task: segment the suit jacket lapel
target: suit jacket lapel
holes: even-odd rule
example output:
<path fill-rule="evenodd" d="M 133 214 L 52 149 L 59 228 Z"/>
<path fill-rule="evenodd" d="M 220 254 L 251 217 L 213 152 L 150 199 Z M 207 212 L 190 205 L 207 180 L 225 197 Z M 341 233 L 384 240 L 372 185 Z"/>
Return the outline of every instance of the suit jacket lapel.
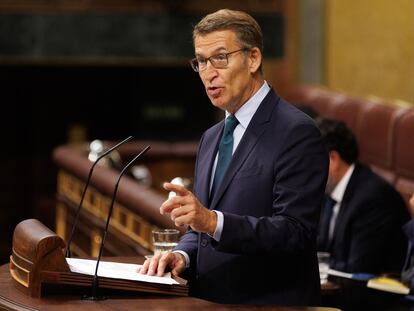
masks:
<path fill-rule="evenodd" d="M 343 214 L 348 212 L 347 206 L 350 200 L 354 197 L 354 193 L 356 189 L 359 176 L 361 172 L 361 168 L 359 164 L 355 162 L 355 167 L 353 172 L 350 178 L 347 186 L 344 193 L 341 204 L 340 209 L 338 216 L 339 219 L 339 217 L 344 218 Z"/>
<path fill-rule="evenodd" d="M 224 120 L 215 126 L 209 134 L 205 139 L 211 139 L 211 141 L 206 144 L 207 148 L 199 155 L 199 159 L 197 161 L 202 163 L 198 165 L 199 169 L 197 173 L 197 180 L 199 180 L 200 186 L 197 195 L 198 200 L 205 206 L 208 207 L 210 202 L 209 196 L 210 192 L 211 175 L 212 169 L 218 149 L 219 142 L 224 128 Z"/>
<path fill-rule="evenodd" d="M 271 115 L 276 103 L 279 99 L 273 91 L 272 89 L 265 98 L 254 115 L 239 144 L 234 154 L 227 171 L 224 176 L 221 184 L 219 188 L 212 199 L 210 209 L 214 209 L 223 195 L 236 174 L 240 169 L 250 153 L 251 152 L 261 136 L 267 128 Z"/>

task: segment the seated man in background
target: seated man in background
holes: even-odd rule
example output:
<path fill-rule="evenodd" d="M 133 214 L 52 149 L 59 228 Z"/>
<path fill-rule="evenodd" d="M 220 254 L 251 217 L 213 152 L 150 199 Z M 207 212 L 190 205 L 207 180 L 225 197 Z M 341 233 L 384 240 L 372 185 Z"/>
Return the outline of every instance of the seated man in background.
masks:
<path fill-rule="evenodd" d="M 322 139 L 329 154 L 329 175 L 326 190 L 327 195 L 325 204 L 322 211 L 318 236 L 318 251 L 330 252 L 330 268 L 350 273 L 367 273 L 378 274 L 390 272 L 400 273 L 406 256 L 407 240 L 404 236 L 402 227 L 409 219 L 408 210 L 401 196 L 393 187 L 364 164 L 357 162 L 358 154 L 358 146 L 355 137 L 351 131 L 343 122 L 327 119 L 318 119 L 317 122 L 321 132 Z M 399 299 L 398 295 L 376 291 L 366 287 L 366 282 L 357 281 L 340 278 L 331 278 L 339 287 L 339 293 L 326 304 L 346 310 L 389 310 Z"/>
<path fill-rule="evenodd" d="M 402 230 L 402 225 L 408 221 L 409 217 L 408 211 L 402 198 L 392 186 L 362 163 L 357 162 L 358 154 L 358 147 L 355 137 L 349 128 L 341 121 L 321 119 L 317 122 L 321 131 L 323 141 L 329 153 L 330 162 L 328 182 L 326 191 L 329 196 L 322 211 L 318 239 L 318 250 L 330 252 L 331 256 L 331 268 L 347 272 L 361 272 L 377 274 L 384 272 L 401 271 L 405 256 L 407 243 Z"/>

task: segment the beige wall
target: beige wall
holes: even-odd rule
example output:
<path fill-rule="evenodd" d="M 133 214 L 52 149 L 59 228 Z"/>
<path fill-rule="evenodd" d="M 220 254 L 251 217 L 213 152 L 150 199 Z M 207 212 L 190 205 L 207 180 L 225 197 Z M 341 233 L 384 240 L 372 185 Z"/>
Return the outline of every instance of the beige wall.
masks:
<path fill-rule="evenodd" d="M 326 11 L 325 72 L 326 83 L 328 87 L 361 96 L 374 95 L 387 99 L 400 99 L 414 103 L 414 0 L 396 0 L 392 1 L 386 0 L 325 0 Z"/>

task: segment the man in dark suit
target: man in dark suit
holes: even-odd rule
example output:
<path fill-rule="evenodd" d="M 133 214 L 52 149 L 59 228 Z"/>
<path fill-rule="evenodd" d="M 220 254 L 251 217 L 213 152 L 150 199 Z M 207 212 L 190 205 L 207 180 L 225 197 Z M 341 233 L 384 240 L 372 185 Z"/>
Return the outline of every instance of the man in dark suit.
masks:
<path fill-rule="evenodd" d="M 401 271 L 406 249 L 406 242 L 402 230 L 402 226 L 409 218 L 408 211 L 402 198 L 396 190 L 390 184 L 370 170 L 367 166 L 357 162 L 358 148 L 356 140 L 353 134 L 343 122 L 329 119 L 320 119 L 318 123 L 324 143 L 329 153 L 330 162 L 327 192 L 335 202 L 329 224 L 329 229 L 321 227 L 318 239 L 318 249 L 330 252 L 331 256 L 331 268 L 347 272 L 364 272 L 376 274 L 383 272 Z M 323 210 L 320 225 L 324 224 L 325 209 Z M 328 232 L 328 237 L 324 236 L 323 232 Z"/>
<path fill-rule="evenodd" d="M 322 138 L 329 155 L 330 162 L 327 189 L 329 196 L 326 201 L 333 204 L 325 204 L 321 214 L 320 228 L 318 236 L 318 250 L 330 252 L 330 268 L 351 273 L 364 273 L 377 274 L 395 272 L 400 274 L 405 256 L 407 241 L 403 234 L 402 225 L 409 220 L 408 211 L 402 198 L 396 190 L 387 182 L 362 163 L 357 162 L 358 154 L 358 147 L 355 137 L 351 131 L 343 122 L 329 119 L 318 119 L 318 125 L 321 131 Z M 333 306 L 346 310 L 386 310 L 398 301 L 398 296 L 365 288 L 367 283 L 340 278 L 336 278 L 332 280 L 339 285 L 340 289 L 339 295 L 333 299 Z"/>
<path fill-rule="evenodd" d="M 169 213 L 177 226 L 188 225 L 189 229 L 183 236 L 175 250 L 171 253 L 157 254 L 145 262 L 139 272 L 162 275 L 167 268 L 171 269 L 173 274 L 183 274 L 190 280 L 190 293 L 194 296 L 222 303 L 237 303 L 263 305 L 318 305 L 320 288 L 316 251 L 316 230 L 328 172 L 328 158 L 320 140 L 320 133 L 312 119 L 279 97 L 263 79 L 261 68 L 262 60 L 262 36 L 259 24 L 249 15 L 239 11 L 220 10 L 203 18 L 195 27 L 193 35 L 196 58 L 191 63 L 194 70 L 198 72 L 213 105 L 225 111 L 227 118 L 206 131 L 201 139 L 197 156 L 193 192 L 169 183 L 164 184 L 164 189 L 177 193 L 160 207 L 161 213 Z"/>

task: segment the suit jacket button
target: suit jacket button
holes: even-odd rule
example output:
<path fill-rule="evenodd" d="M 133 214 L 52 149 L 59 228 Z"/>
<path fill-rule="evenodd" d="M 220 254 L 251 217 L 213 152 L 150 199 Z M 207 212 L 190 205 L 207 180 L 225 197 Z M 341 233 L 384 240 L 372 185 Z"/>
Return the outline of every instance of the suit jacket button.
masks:
<path fill-rule="evenodd" d="M 206 245 L 207 247 L 208 242 L 209 241 L 205 238 L 202 238 L 201 241 L 201 246 L 205 247 Z"/>

